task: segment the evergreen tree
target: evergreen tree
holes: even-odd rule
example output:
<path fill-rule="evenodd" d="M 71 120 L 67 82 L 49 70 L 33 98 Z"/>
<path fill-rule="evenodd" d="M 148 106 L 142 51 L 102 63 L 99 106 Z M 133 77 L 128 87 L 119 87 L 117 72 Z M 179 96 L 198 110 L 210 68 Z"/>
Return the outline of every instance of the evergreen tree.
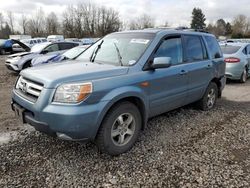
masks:
<path fill-rule="evenodd" d="M 227 21 L 226 28 L 226 35 L 228 35 L 232 34 L 232 27 L 230 23 L 228 22 Z"/>
<path fill-rule="evenodd" d="M 204 29 L 206 28 L 206 24 L 205 23 L 206 19 L 205 16 L 200 8 L 194 8 L 192 13 L 192 17 L 191 28 L 194 29 Z"/>

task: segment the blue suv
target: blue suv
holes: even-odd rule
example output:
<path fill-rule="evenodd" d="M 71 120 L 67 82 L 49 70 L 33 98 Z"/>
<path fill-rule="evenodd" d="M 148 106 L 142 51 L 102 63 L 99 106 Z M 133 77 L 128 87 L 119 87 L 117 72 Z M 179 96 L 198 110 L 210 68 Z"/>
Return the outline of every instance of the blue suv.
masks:
<path fill-rule="evenodd" d="M 169 29 L 150 29 L 148 30 L 119 32 L 110 34 L 101 39 L 81 54 L 75 60 L 59 64 L 53 64 L 46 66 L 30 68 L 21 72 L 13 90 L 12 103 L 12 108 L 23 123 L 27 123 L 34 126 L 37 130 L 62 139 L 80 141 L 94 141 L 100 150 L 111 155 L 118 155 L 129 150 L 137 140 L 140 131 L 144 129 L 149 118 L 197 101 L 198 106 L 203 110 L 209 110 L 213 108 L 225 85 L 225 66 L 221 50 L 215 37 L 208 33 Z"/>

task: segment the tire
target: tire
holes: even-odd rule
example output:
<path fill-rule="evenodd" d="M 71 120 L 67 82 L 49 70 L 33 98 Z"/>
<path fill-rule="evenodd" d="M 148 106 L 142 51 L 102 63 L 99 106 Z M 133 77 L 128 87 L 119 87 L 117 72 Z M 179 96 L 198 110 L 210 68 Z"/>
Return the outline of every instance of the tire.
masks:
<path fill-rule="evenodd" d="M 27 61 L 29 62 L 26 62 L 23 66 L 22 70 L 27 68 L 31 67 L 31 61 Z"/>
<path fill-rule="evenodd" d="M 197 104 L 198 104 L 199 109 L 203 110 L 204 111 L 210 110 L 210 109 L 214 108 L 214 107 L 216 104 L 218 97 L 218 88 L 216 83 L 212 82 L 211 82 L 207 88 L 206 91 L 201 100 L 199 100 Z"/>
<path fill-rule="evenodd" d="M 133 104 L 129 102 L 123 102 L 116 105 L 107 113 L 99 130 L 96 139 L 96 143 L 100 152 L 108 154 L 114 156 L 124 153 L 131 149 L 138 137 L 142 127 L 142 118 L 140 113 L 137 107 Z"/>
<path fill-rule="evenodd" d="M 240 81 L 241 83 L 245 83 L 247 81 L 248 75 L 248 71 L 246 66 L 245 69 L 244 69 L 242 74 L 241 77 Z"/>
<path fill-rule="evenodd" d="M 3 49 L 1 49 L 0 52 L 1 55 L 5 55 L 6 53 L 7 52 Z"/>

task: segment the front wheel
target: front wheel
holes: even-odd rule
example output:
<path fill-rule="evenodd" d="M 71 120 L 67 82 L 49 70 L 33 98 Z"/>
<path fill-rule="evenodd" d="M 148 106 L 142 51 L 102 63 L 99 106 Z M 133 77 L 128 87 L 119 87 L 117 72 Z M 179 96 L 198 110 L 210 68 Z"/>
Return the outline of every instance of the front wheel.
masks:
<path fill-rule="evenodd" d="M 138 137 L 141 129 L 142 124 L 141 115 L 137 107 L 133 104 L 129 102 L 122 102 L 113 107 L 107 114 L 101 126 L 97 136 L 96 141 L 98 147 L 100 151 L 106 153 L 110 155 L 118 155 L 122 153 L 126 152 L 132 148 Z"/>
<path fill-rule="evenodd" d="M 216 83 L 212 82 L 211 82 L 207 88 L 205 93 L 200 101 L 198 101 L 198 107 L 202 110 L 206 111 L 211 109 L 215 106 L 218 96 L 218 88 Z"/>

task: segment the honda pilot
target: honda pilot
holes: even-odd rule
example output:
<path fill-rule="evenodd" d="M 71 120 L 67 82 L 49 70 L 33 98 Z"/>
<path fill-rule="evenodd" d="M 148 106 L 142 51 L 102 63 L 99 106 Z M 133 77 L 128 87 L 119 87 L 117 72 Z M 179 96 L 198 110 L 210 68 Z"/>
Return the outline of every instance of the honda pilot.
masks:
<path fill-rule="evenodd" d="M 101 39 L 81 54 L 73 61 L 26 69 L 21 72 L 13 90 L 12 103 L 12 108 L 23 123 L 28 123 L 39 131 L 61 139 L 79 141 L 94 141 L 101 152 L 111 155 L 118 155 L 131 149 L 142 130 L 146 127 L 148 119 L 171 110 L 196 102 L 201 110 L 210 110 L 215 106 L 217 99 L 221 96 L 225 83 L 225 65 L 221 50 L 215 37 L 211 34 L 184 30 L 166 29 L 150 29 L 146 30 L 119 32 L 110 34 Z"/>

